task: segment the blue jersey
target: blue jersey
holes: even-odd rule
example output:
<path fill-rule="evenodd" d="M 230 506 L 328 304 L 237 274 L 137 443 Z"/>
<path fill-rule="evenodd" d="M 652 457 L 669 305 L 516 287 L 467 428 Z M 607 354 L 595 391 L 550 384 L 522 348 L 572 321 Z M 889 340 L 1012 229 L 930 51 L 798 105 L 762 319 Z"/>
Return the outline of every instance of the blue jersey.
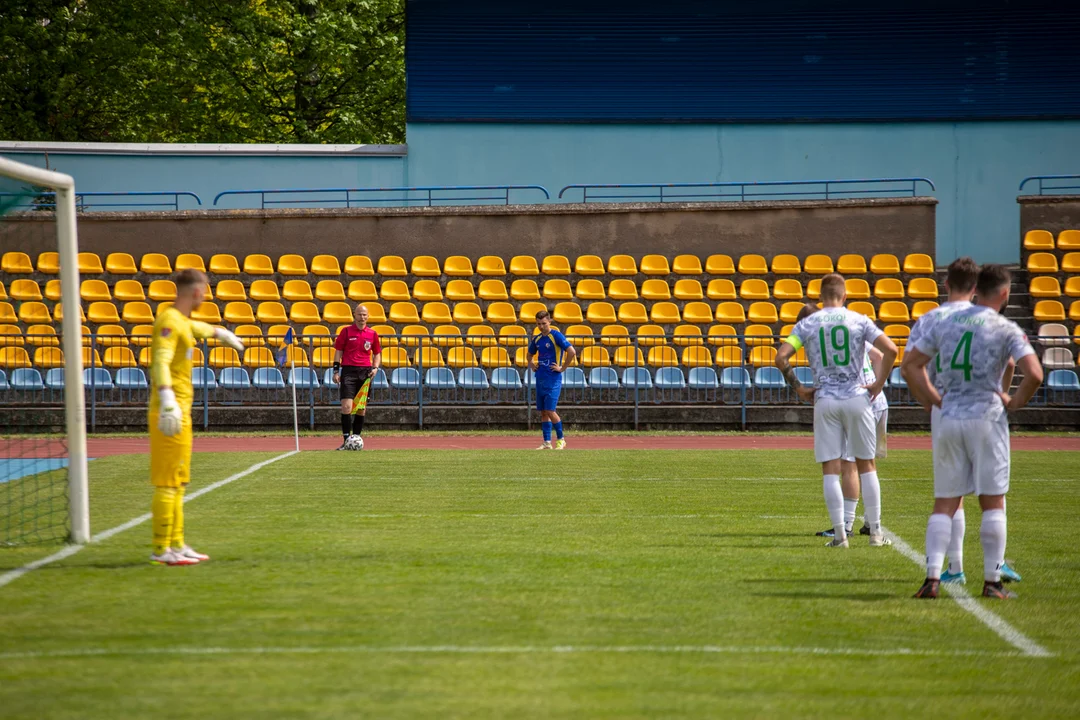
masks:
<path fill-rule="evenodd" d="M 561 374 L 551 370 L 550 366 L 554 364 L 562 366 L 565 356 L 565 352 L 571 345 L 560 331 L 552 329 L 548 335 L 536 334 L 529 340 L 528 355 L 538 355 L 538 368 L 536 372 L 537 383 L 553 384 L 561 382 Z"/>

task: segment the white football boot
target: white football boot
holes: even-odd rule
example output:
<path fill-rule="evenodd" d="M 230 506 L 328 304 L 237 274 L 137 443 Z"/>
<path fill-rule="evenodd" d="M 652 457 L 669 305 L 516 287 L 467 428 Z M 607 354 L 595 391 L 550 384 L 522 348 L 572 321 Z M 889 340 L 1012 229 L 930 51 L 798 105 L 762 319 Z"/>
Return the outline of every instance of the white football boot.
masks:
<path fill-rule="evenodd" d="M 152 553 L 150 557 L 150 563 L 154 565 L 177 566 L 185 566 L 198 564 L 198 560 L 179 555 L 173 549 L 169 549 L 160 555 Z"/>
<path fill-rule="evenodd" d="M 180 548 L 172 548 L 172 552 L 176 555 L 201 562 L 210 560 L 210 556 L 197 552 L 190 545 L 185 545 Z"/>

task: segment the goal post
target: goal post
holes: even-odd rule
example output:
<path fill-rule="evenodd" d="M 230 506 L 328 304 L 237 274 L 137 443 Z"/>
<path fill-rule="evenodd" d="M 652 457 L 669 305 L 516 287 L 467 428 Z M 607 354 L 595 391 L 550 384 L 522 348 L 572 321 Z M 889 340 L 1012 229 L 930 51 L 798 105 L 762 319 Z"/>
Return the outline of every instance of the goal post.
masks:
<path fill-rule="evenodd" d="M 85 403 L 83 386 L 82 331 L 79 311 L 69 311 L 62 316 L 62 346 L 64 357 L 64 385 L 65 425 L 68 459 L 68 518 L 71 542 L 81 544 L 88 542 L 90 538 Z M 0 156 L 0 176 L 55 190 L 55 217 L 62 298 L 68 299 L 69 307 L 78 306 L 80 294 L 74 179 L 68 175 L 13 161 Z"/>

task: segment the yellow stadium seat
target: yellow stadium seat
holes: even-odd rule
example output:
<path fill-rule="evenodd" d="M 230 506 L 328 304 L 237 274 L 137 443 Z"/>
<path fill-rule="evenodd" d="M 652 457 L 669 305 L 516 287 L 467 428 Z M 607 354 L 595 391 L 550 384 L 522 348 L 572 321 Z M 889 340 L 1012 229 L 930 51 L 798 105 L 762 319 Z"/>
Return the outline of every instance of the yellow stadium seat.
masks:
<path fill-rule="evenodd" d="M 397 301 L 406 301 L 411 299 L 410 291 L 406 283 L 401 280 L 385 280 L 382 284 L 379 291 L 381 299 L 394 302 Z"/>
<path fill-rule="evenodd" d="M 426 325 L 414 324 L 404 326 L 400 336 L 400 345 L 408 347 L 415 347 L 432 344 L 429 338 L 429 332 Z"/>
<path fill-rule="evenodd" d="M 274 347 L 280 349 L 284 344 L 284 339 L 291 327 L 289 324 L 274 324 L 267 331 L 266 337 L 269 344 Z M 294 335 L 293 344 L 299 344 L 299 339 Z"/>
<path fill-rule="evenodd" d="M 257 280 L 251 283 L 249 291 L 251 299 L 257 301 L 273 301 L 280 300 L 280 295 L 278 287 L 274 281 L 268 280 Z"/>
<path fill-rule="evenodd" d="M 750 322 L 757 323 L 774 324 L 779 322 L 776 306 L 770 302 L 755 302 L 750 305 L 747 315 Z M 723 318 L 717 318 L 719 321 Z"/>
<path fill-rule="evenodd" d="M 1064 294 L 1070 297 L 1080 297 L 1080 276 L 1071 276 L 1065 279 Z"/>
<path fill-rule="evenodd" d="M 701 328 L 696 325 L 679 325 L 674 328 L 673 341 L 675 345 L 682 346 L 702 345 L 704 341 Z"/>
<path fill-rule="evenodd" d="M 21 329 L 16 324 L 0 324 L 0 345 L 4 346 L 8 345 L 23 346 L 25 343 Z"/>
<path fill-rule="evenodd" d="M 746 254 L 739 258 L 738 270 L 740 274 L 768 274 L 768 267 L 764 257 L 757 254 Z"/>
<path fill-rule="evenodd" d="M 578 257 L 575 262 L 574 272 L 583 276 L 601 276 L 605 274 L 604 264 L 601 258 L 595 255 L 584 255 Z"/>
<path fill-rule="evenodd" d="M 803 289 L 800 281 L 789 278 L 777 280 L 773 288 L 773 295 L 776 299 L 783 300 L 799 300 L 803 298 Z"/>
<path fill-rule="evenodd" d="M 593 331 L 589 326 L 580 324 L 568 327 L 564 334 L 568 341 L 577 348 L 589 346 L 596 344 L 593 335 Z"/>
<path fill-rule="evenodd" d="M 59 256 L 58 252 L 48 251 L 39 254 L 37 259 L 36 266 L 38 272 L 45 274 L 59 274 Z"/>
<path fill-rule="evenodd" d="M 655 324 L 644 324 L 636 328 L 636 334 L 639 346 L 649 347 L 668 344 L 667 343 L 665 330 L 660 326 Z"/>
<path fill-rule="evenodd" d="M 375 272 L 370 258 L 366 256 L 356 255 L 351 255 L 346 259 L 345 266 L 345 273 L 351 276 L 374 276 Z M 402 266 L 405 261 L 402 260 Z"/>
<path fill-rule="evenodd" d="M 57 303 L 54 309 L 54 314 L 53 316 L 56 322 L 62 322 L 63 318 L 63 303 Z M 81 305 L 76 305 L 80 321 L 85 322 L 86 316 Z M 48 320 L 41 320 L 42 324 Z"/>
<path fill-rule="evenodd" d="M 81 354 L 84 367 L 102 367 L 103 363 L 101 357 L 96 349 L 87 346 L 83 346 Z M 197 352 L 199 359 L 199 364 L 202 364 L 203 357 L 200 348 L 194 348 L 192 354 L 192 361 L 194 365 Z"/>
<path fill-rule="evenodd" d="M 310 363 L 307 352 L 304 348 L 294 345 L 290 345 L 287 349 L 285 361 L 287 366 L 304 367 L 308 367 Z"/>
<path fill-rule="evenodd" d="M 903 282 L 896 278 L 884 278 L 876 281 L 873 292 L 875 297 L 882 299 L 901 299 L 905 297 Z"/>
<path fill-rule="evenodd" d="M 561 324 L 568 323 L 583 323 L 583 318 L 582 311 L 580 306 L 577 302 L 571 301 L 565 301 L 557 303 L 552 314 L 554 321 Z M 536 318 L 527 318 L 523 317 L 522 321 L 531 321 Z"/>
<path fill-rule="evenodd" d="M 79 274 L 100 274 L 104 272 L 103 264 L 100 257 L 95 252 L 80 252 L 78 255 Z"/>
<path fill-rule="evenodd" d="M 903 268 L 904 272 L 910 274 L 934 274 L 935 268 L 933 259 L 928 254 L 915 253 L 917 254 L 910 254 L 905 257 Z"/>
<path fill-rule="evenodd" d="M 847 279 L 845 282 L 847 297 L 850 300 L 863 300 L 871 298 L 871 292 L 867 280 L 857 279 Z"/>
<path fill-rule="evenodd" d="M 696 302 L 689 302 L 684 306 L 681 319 L 687 323 L 696 324 L 708 324 L 713 321 L 714 315 L 712 307 L 707 302 L 694 301 Z M 674 319 L 663 321 L 664 322 L 672 323 L 680 321 L 675 317 Z M 654 307 L 654 319 L 655 317 L 655 305 Z M 728 303 L 720 303 L 723 305 Z"/>
<path fill-rule="evenodd" d="M 540 300 L 540 290 L 535 280 L 515 280 L 510 286 L 510 296 L 515 300 Z M 545 286 L 549 283 L 544 283 Z"/>
<path fill-rule="evenodd" d="M 715 279 L 709 281 L 706 292 L 707 297 L 712 300 L 735 300 L 737 295 L 734 283 L 730 280 L 726 279 Z"/>
<path fill-rule="evenodd" d="M 518 347 L 515 349 L 514 360 L 515 364 L 523 368 L 529 368 L 528 351 L 528 347 Z"/>
<path fill-rule="evenodd" d="M 136 280 L 118 280 L 114 286 L 114 293 L 117 300 L 124 302 L 145 300 L 142 284 Z"/>
<path fill-rule="evenodd" d="M 450 256 L 444 261 L 443 273 L 448 276 L 455 277 L 470 277 L 474 274 L 472 262 L 468 257 L 462 256 Z"/>
<path fill-rule="evenodd" d="M 750 363 L 754 368 L 770 367 L 775 364 L 777 350 L 773 347 L 758 346 L 752 348 L 750 354 Z"/>
<path fill-rule="evenodd" d="M 518 315 L 522 320 L 522 322 L 529 323 L 535 322 L 536 314 L 542 310 L 549 310 L 548 306 L 544 303 L 540 302 L 524 302 L 519 309 Z"/>
<path fill-rule="evenodd" d="M 438 277 L 442 275 L 442 271 L 439 262 L 435 257 L 423 255 L 414 257 L 411 263 L 411 273 L 418 277 Z M 380 274 L 389 274 L 383 272 L 383 263 L 380 259 Z M 471 275 L 471 262 L 470 266 L 468 275 Z"/>
<path fill-rule="evenodd" d="M 1023 248 L 1026 250 L 1053 250 L 1055 246 L 1053 234 L 1045 230 L 1030 230 L 1025 233 L 1023 241 Z"/>
<path fill-rule="evenodd" d="M 736 302 L 722 302 L 716 307 L 715 317 L 718 322 L 726 323 L 739 324 L 744 323 L 746 319 L 744 310 L 742 305 Z"/>
<path fill-rule="evenodd" d="M 751 324 L 746 326 L 743 332 L 744 336 L 744 341 L 747 346 L 767 345 L 771 345 L 775 344 L 773 333 L 769 326 L 761 324 Z"/>
<path fill-rule="evenodd" d="M 242 283 L 237 280 L 223 280 L 218 282 L 215 291 L 217 299 L 228 302 L 243 301 L 247 299 L 246 291 Z M 121 299 L 118 293 L 116 299 Z"/>
<path fill-rule="evenodd" d="M 804 263 L 804 269 L 807 274 L 814 275 L 824 275 L 834 272 L 834 266 L 830 257 L 822 254 L 814 254 L 808 256 Z"/>
<path fill-rule="evenodd" d="M 657 367 L 674 366 L 679 364 L 679 359 L 675 350 L 667 345 L 656 345 L 649 349 L 646 361 L 649 366 Z"/>
<path fill-rule="evenodd" d="M 619 309 L 619 322 L 640 324 L 649 321 L 658 324 L 677 324 L 683 320 L 678 305 L 672 302 L 655 302 L 650 309 L 648 319 L 645 319 L 645 307 L 639 303 L 623 303 Z M 711 321 L 711 308 L 705 302 L 690 302 L 684 308 L 686 322 L 702 322 L 694 318 L 701 315 L 706 309 Z"/>
<path fill-rule="evenodd" d="M 287 300 L 294 301 L 306 300 L 310 301 L 314 298 L 310 284 L 305 280 L 286 280 L 282 291 L 282 297 Z"/>
<path fill-rule="evenodd" d="M 795 255 L 787 254 L 781 254 L 774 257 L 771 265 L 773 273 L 779 275 L 797 275 L 801 273 L 802 269 L 800 261 Z"/>
<path fill-rule="evenodd" d="M 513 305 L 508 302 L 493 302 L 488 305 L 487 312 L 487 322 L 498 325 L 507 324 L 512 324 L 517 322 L 517 316 Z M 499 282 L 501 285 L 501 281 L 484 281 L 480 284 L 483 289 L 483 282 Z"/>
<path fill-rule="evenodd" d="M 453 347 L 448 350 L 447 357 L 447 363 L 451 368 L 460 369 L 471 367 L 477 367 L 478 364 L 475 352 L 471 347 Z"/>
<path fill-rule="evenodd" d="M 13 251 L 9 251 L 4 253 L 0 262 L 0 267 L 4 273 L 15 274 L 32 274 L 34 271 L 29 255 L 23 252 Z"/>
<path fill-rule="evenodd" d="M 0 281 L 0 299 L 5 301 L 10 299 L 4 287 L 4 283 Z"/>
<path fill-rule="evenodd" d="M 224 320 L 231 324 L 250 324 L 256 322 L 254 314 L 250 305 L 245 301 L 234 301 L 226 303 L 224 314 Z"/>
<path fill-rule="evenodd" d="M 769 289 L 767 284 L 763 279 L 752 278 L 743 281 L 740 286 L 739 293 L 740 298 L 747 300 L 764 300 L 769 298 Z"/>
<path fill-rule="evenodd" d="M 320 346 L 313 349 L 312 360 L 314 367 L 324 370 L 333 366 L 334 357 L 336 352 L 333 347 Z M 386 349 L 384 348 L 383 352 L 385 358 Z"/>
<path fill-rule="evenodd" d="M 476 296 L 474 288 L 471 281 L 461 279 L 449 280 L 446 286 L 446 299 L 453 301 L 470 301 L 475 300 Z"/>
<path fill-rule="evenodd" d="M 634 281 L 624 278 L 612 280 L 608 288 L 608 296 L 614 300 L 634 300 L 638 299 L 638 294 L 637 287 Z"/>
<path fill-rule="evenodd" d="M 486 347 L 482 349 L 480 362 L 482 366 L 494 368 L 499 367 L 511 367 L 512 361 L 506 349 L 502 347 L 494 346 L 496 347 Z"/>
<path fill-rule="evenodd" d="M 286 276 L 303 276 L 308 274 L 308 269 L 306 261 L 303 256 L 296 254 L 287 254 L 279 257 L 278 262 L 278 272 Z"/>
<path fill-rule="evenodd" d="M 1057 248 L 1060 250 L 1080 250 L 1080 229 L 1068 229 L 1060 232 L 1057 241 Z"/>
<path fill-rule="evenodd" d="M 542 263 L 541 272 L 546 275 L 571 275 L 571 270 L 569 261 L 566 256 L 558 255 L 545 256 Z"/>
<path fill-rule="evenodd" d="M 208 359 L 210 367 L 216 369 L 220 369 L 230 367 L 241 367 L 241 359 L 236 350 L 230 347 L 219 346 L 211 349 Z M 106 363 L 108 362 L 106 357 Z"/>
<path fill-rule="evenodd" d="M 408 353 L 404 348 L 395 346 L 383 347 L 382 352 L 382 363 L 388 368 L 393 369 L 401 367 L 408 367 L 410 364 Z M 424 351 L 418 351 L 417 361 L 420 361 L 419 353 Z M 441 366 L 441 355 L 439 364 Z"/>
<path fill-rule="evenodd" d="M 717 366 L 724 367 L 740 367 L 744 365 L 743 353 L 741 348 L 736 346 L 725 345 L 717 348 L 715 357 Z"/>
<path fill-rule="evenodd" d="M 911 316 L 912 320 L 917 320 L 926 313 L 938 307 L 940 305 L 935 301 L 923 300 L 915 303 L 911 309 Z"/>
<path fill-rule="evenodd" d="M 815 278 L 809 281 L 806 288 L 806 296 L 811 299 L 816 300 L 820 298 L 821 279 Z"/>
<path fill-rule="evenodd" d="M 865 274 L 867 270 L 865 259 L 862 255 L 854 254 L 845 254 L 840 256 L 837 262 L 837 272 L 844 275 L 851 274 Z"/>
<path fill-rule="evenodd" d="M 1059 298 L 1062 294 L 1060 284 L 1056 277 L 1050 276 L 1036 276 L 1030 279 L 1029 288 L 1029 293 L 1032 297 L 1041 298 Z"/>
<path fill-rule="evenodd" d="M 1054 254 L 1043 252 L 1038 252 L 1030 255 L 1027 262 L 1027 270 L 1031 273 L 1054 273 L 1058 272 L 1058 262 Z"/>
<path fill-rule="evenodd" d="M 331 336 L 329 328 L 324 325 L 318 324 L 311 324 L 303 327 L 300 333 L 302 341 L 305 345 L 309 345 L 316 347 L 329 346 L 333 344 L 334 338 Z"/>
<path fill-rule="evenodd" d="M 126 302 L 122 309 L 122 318 L 124 322 L 131 324 L 153 324 L 155 319 L 148 302 Z"/>
<path fill-rule="evenodd" d="M 206 266 L 202 256 L 194 253 L 184 253 L 177 256 L 175 266 L 175 268 L 178 272 L 187 269 L 197 270 L 202 272 L 206 272 Z"/>
<path fill-rule="evenodd" d="M 796 322 L 799 313 L 805 305 L 805 302 L 790 301 L 782 304 L 779 313 L 779 317 L 782 322 L 788 323 L 792 323 Z"/>
<path fill-rule="evenodd" d="M 504 301 L 509 299 L 507 289 L 502 280 L 489 279 L 480 281 L 478 292 L 478 296 L 482 299 L 492 301 L 500 300 Z"/>
<path fill-rule="evenodd" d="M 275 274 L 270 257 L 264 254 L 252 254 L 245 257 L 243 267 L 243 272 L 252 275 L 258 275 L 262 276 Z"/>
<path fill-rule="evenodd" d="M 25 341 L 28 345 L 41 346 L 59 346 L 59 338 L 53 325 L 40 324 L 38 325 L 31 325 L 27 327 L 25 335 Z"/>
<path fill-rule="evenodd" d="M 34 352 L 33 363 L 31 363 L 30 356 L 24 348 L 14 346 L 0 347 L 0 367 L 15 368 L 36 366 L 41 369 L 64 368 L 64 359 L 62 351 L 56 347 L 38 347 Z"/>
<path fill-rule="evenodd" d="M 140 271 L 147 274 L 156 275 L 167 275 L 173 272 L 172 266 L 167 256 L 161 253 L 149 253 L 141 255 L 140 264 Z"/>
<path fill-rule="evenodd" d="M 417 280 L 414 285 L 412 291 L 413 298 L 421 303 L 428 302 L 441 301 L 443 297 L 442 291 L 438 281 L 432 280 Z"/>
<path fill-rule="evenodd" d="M 620 367 L 628 367 L 643 366 L 645 363 L 645 358 L 638 348 L 627 346 L 621 346 L 616 348 L 613 360 L 614 364 Z"/>
<path fill-rule="evenodd" d="M 206 301 L 192 311 L 191 318 L 197 321 L 213 324 L 220 324 L 222 320 L 218 306 L 212 302 Z M 93 303 L 90 308 L 90 318 L 92 322 L 104 322 L 104 320 L 96 320 L 94 317 L 94 308 L 98 305 L 107 305 L 104 303 Z M 115 307 L 109 305 L 115 314 Z"/>
<path fill-rule="evenodd" d="M 275 354 L 269 349 L 265 347 L 259 346 L 257 347 L 249 347 L 245 349 L 243 360 L 244 365 L 250 367 L 275 367 L 277 364 Z"/>
<path fill-rule="evenodd" d="M 608 273 L 617 276 L 629 276 L 636 275 L 638 271 L 636 262 L 632 256 L 621 254 L 609 256 L 608 263 Z"/>
<path fill-rule="evenodd" d="M 665 276 L 670 274 L 671 270 L 667 259 L 664 255 L 651 254 L 643 256 L 641 264 L 641 271 L 643 275 L 658 276 Z"/>
<path fill-rule="evenodd" d="M 889 323 L 904 323 L 909 322 L 910 318 L 908 308 L 904 302 L 898 301 L 887 301 L 882 303 L 878 309 L 878 317 L 882 322 Z"/>
<path fill-rule="evenodd" d="M 513 347 L 526 346 L 528 343 L 528 335 L 524 327 L 517 325 L 503 325 L 499 330 L 499 343 L 504 345 Z M 573 327 L 568 330 L 566 337 L 570 339 L 570 331 Z M 576 327 L 585 327 L 583 326 L 573 326 Z"/>
<path fill-rule="evenodd" d="M 543 289 L 543 297 L 547 299 L 558 300 L 569 300 L 573 298 L 573 292 L 568 281 L 560 278 L 546 280 Z M 522 294 L 528 297 L 520 297 L 514 295 L 515 299 L 526 300 L 530 300 L 539 299 L 539 292 L 536 297 L 532 297 L 532 290 L 536 288 L 535 281 L 529 280 L 519 280 L 514 282 L 515 288 L 521 283 L 521 287 L 527 291 Z M 598 283 L 600 281 L 590 281 Z"/>
<path fill-rule="evenodd" d="M 452 322 L 449 306 L 445 303 L 441 302 L 430 302 L 423 305 L 422 310 L 422 318 L 424 323 L 431 324 L 448 324 Z"/>
<path fill-rule="evenodd" d="M 355 301 L 370 301 L 378 299 L 378 293 L 373 282 L 369 280 L 355 280 L 350 282 L 348 290 L 348 299 Z"/>
<path fill-rule="evenodd" d="M 906 345 L 910 334 L 910 327 L 903 324 L 887 324 L 884 329 L 884 333 L 898 346 L 902 346 Z"/>
<path fill-rule="evenodd" d="M 684 275 L 699 275 L 703 273 L 702 265 L 699 257 L 694 255 L 682 254 L 675 257 L 673 263 L 673 270 L 675 274 Z"/>
<path fill-rule="evenodd" d="M 347 297 L 340 281 L 336 280 L 319 280 L 316 286 L 315 293 L 315 297 L 322 301 L 345 301 Z"/>
<path fill-rule="evenodd" d="M 211 256 L 209 266 L 210 272 L 221 275 L 236 275 L 240 274 L 240 268 L 236 257 L 231 254 L 216 254 Z"/>
<path fill-rule="evenodd" d="M 1073 321 L 1080 321 L 1080 301 L 1075 301 L 1071 303 L 1069 311 L 1069 319 Z"/>
<path fill-rule="evenodd" d="M 590 346 L 583 348 L 581 353 L 580 364 L 586 368 L 603 367 L 607 367 L 611 365 L 611 360 L 609 352 L 607 348 L 602 346 Z M 619 347 L 617 351 L 625 348 Z"/>
<path fill-rule="evenodd" d="M 55 301 L 60 301 L 62 292 L 61 281 L 58 279 L 49 279 L 46 283 L 44 295 L 47 299 Z"/>
<path fill-rule="evenodd" d="M 578 299 L 587 300 L 602 300 L 606 298 L 606 291 L 601 281 L 593 279 L 583 279 L 578 282 L 575 291 L 575 295 Z"/>
<path fill-rule="evenodd" d="M 601 344 L 610 347 L 614 347 L 631 344 L 629 329 L 624 326 L 615 324 L 610 324 L 604 326 L 601 330 Z"/>
<path fill-rule="evenodd" d="M 911 280 L 908 287 L 908 296 L 915 299 L 936 299 L 938 296 L 938 288 L 937 281 L 933 278 L 918 277 Z"/>
<path fill-rule="evenodd" d="M 379 337 L 383 346 L 393 346 L 398 344 L 398 340 L 395 329 L 389 325 L 373 325 L 372 328 Z M 344 325 L 337 328 L 334 334 L 335 338 L 340 332 Z M 324 317 L 327 314 L 324 308 Z"/>
<path fill-rule="evenodd" d="M 540 274 L 540 270 L 534 257 L 521 255 L 512 257 L 510 265 L 510 274 L 517 276 L 534 276 Z M 568 272 L 557 274 L 570 274 Z M 557 273 L 547 273 L 551 275 Z"/>
<path fill-rule="evenodd" d="M 847 306 L 850 311 L 859 313 L 864 315 L 872 320 L 876 320 L 876 314 L 874 306 L 871 303 L 862 301 L 849 302 Z"/>
<path fill-rule="evenodd" d="M 43 300 L 40 287 L 36 281 L 28 279 L 16 279 L 11 282 L 10 296 L 12 300 L 21 301 L 39 301 Z M 100 281 L 83 281 L 86 282 L 102 282 Z M 106 293 L 108 291 L 106 285 Z"/>
<path fill-rule="evenodd" d="M 671 297 L 671 290 L 666 280 L 654 278 L 643 281 L 641 288 L 641 297 L 646 300 L 652 301 L 663 300 L 669 300 Z M 700 294 L 700 284 L 695 280 L 684 280 L 683 283 L 696 283 Z"/>
<path fill-rule="evenodd" d="M 404 258 L 395 255 L 381 256 L 378 262 L 378 273 L 383 276 L 396 277 L 403 277 L 409 274 Z"/>
<path fill-rule="evenodd" d="M 130 254 L 122 252 L 111 253 L 106 257 L 105 268 L 107 272 L 118 275 L 135 275 L 138 271 L 134 259 Z"/>
<path fill-rule="evenodd" d="M 676 281 L 673 294 L 676 299 L 683 300 L 703 300 L 705 296 L 700 281 L 696 279 L 681 279 Z M 663 285 L 666 287 L 666 280 Z"/>
<path fill-rule="evenodd" d="M 431 342 L 438 347 L 446 347 L 459 346 L 464 344 L 461 334 L 461 330 L 455 325 L 440 325 L 435 328 Z"/>
<path fill-rule="evenodd" d="M 119 346 L 128 346 L 128 339 L 126 331 L 122 326 L 114 324 L 104 324 L 99 326 L 96 332 L 96 340 L 98 344 L 106 347 Z"/>
<path fill-rule="evenodd" d="M 611 303 L 605 302 L 592 302 L 588 307 L 586 311 L 586 316 L 589 323 L 596 324 L 609 324 L 617 322 L 617 319 L 614 307 Z"/>
<path fill-rule="evenodd" d="M 314 255 L 312 260 L 311 269 L 312 274 L 319 276 L 337 276 L 341 274 L 341 268 L 338 260 L 336 256 L 324 254 Z"/>
<path fill-rule="evenodd" d="M 1063 258 L 1061 268 L 1063 272 L 1072 274 L 1076 273 L 1080 273 L 1080 252 L 1067 252 Z"/>
<path fill-rule="evenodd" d="M 462 324 L 478 324 L 483 323 L 483 315 L 478 304 L 471 302 L 459 302 L 455 304 L 453 311 L 453 319 L 455 323 Z"/>
<path fill-rule="evenodd" d="M 52 322 L 52 318 L 46 305 L 41 302 L 24 302 L 19 306 L 18 320 L 25 324 L 47 324 Z M 7 312 L 0 316 L 0 321 L 8 321 Z"/>
<path fill-rule="evenodd" d="M 150 283 L 147 294 L 150 299 L 158 302 L 165 301 L 174 301 L 176 298 L 176 287 L 172 280 L 155 280 Z M 276 295 L 276 285 L 275 287 L 275 297 Z"/>
<path fill-rule="evenodd" d="M 892 275 L 900 273 L 900 266 L 898 258 L 894 255 L 890 253 L 872 255 L 870 263 L 870 272 L 877 275 Z"/>
<path fill-rule="evenodd" d="M 348 324 L 354 322 L 354 308 L 344 301 L 332 301 L 325 304 L 322 315 L 325 322 L 332 324 Z M 369 322 L 385 322 L 386 318 L 382 306 L 375 302 L 365 302 L 365 306 L 369 311 Z"/>
<path fill-rule="evenodd" d="M 1041 300 L 1036 303 L 1034 311 L 1035 320 L 1039 322 L 1049 322 L 1064 321 L 1066 318 L 1065 308 L 1061 302 L 1056 300 Z"/>
<path fill-rule="evenodd" d="M 481 256 L 477 262 L 477 273 L 482 276 L 505 276 L 507 272 L 502 258 L 497 256 Z"/>
<path fill-rule="evenodd" d="M 684 366 L 691 367 L 710 367 L 713 365 L 712 354 L 707 348 L 699 346 L 688 346 L 683 349 L 682 354 L 681 361 Z"/>
<path fill-rule="evenodd" d="M 264 324 L 287 323 L 287 317 L 283 306 L 280 302 L 269 301 L 258 304 L 256 314 L 259 322 Z"/>

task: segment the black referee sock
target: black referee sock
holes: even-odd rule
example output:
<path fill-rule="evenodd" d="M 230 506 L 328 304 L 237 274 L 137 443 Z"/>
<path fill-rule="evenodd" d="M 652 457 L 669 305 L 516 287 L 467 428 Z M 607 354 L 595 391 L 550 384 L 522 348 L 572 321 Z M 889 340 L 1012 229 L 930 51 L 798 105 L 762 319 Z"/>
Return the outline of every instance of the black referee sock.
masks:
<path fill-rule="evenodd" d="M 360 435 L 362 434 L 362 430 L 364 423 L 364 415 L 358 415 L 353 416 L 352 424 L 352 428 L 353 434 Z"/>
<path fill-rule="evenodd" d="M 341 414 L 341 424 L 343 437 L 347 438 L 350 434 L 351 423 L 352 417 L 350 414 Z"/>

